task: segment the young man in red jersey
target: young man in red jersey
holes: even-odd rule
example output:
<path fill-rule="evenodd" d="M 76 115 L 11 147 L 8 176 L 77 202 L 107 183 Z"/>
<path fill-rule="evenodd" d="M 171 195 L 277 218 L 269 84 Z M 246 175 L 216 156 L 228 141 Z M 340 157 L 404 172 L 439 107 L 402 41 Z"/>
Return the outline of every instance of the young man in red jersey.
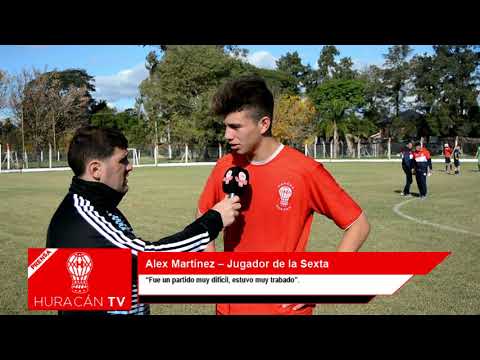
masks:
<path fill-rule="evenodd" d="M 432 162 L 431 157 L 431 155 L 429 151 L 426 146 L 426 144 L 423 144 L 422 146 L 422 150 L 426 155 L 428 159 L 427 164 L 428 162 L 428 167 L 427 176 L 431 176 L 433 172 Z"/>
<path fill-rule="evenodd" d="M 306 250 L 314 212 L 324 215 L 333 220 L 337 226 L 344 230 L 344 235 L 337 248 L 338 251 L 357 251 L 367 238 L 370 227 L 364 212 L 357 204 L 337 183 L 323 165 L 292 148 L 282 145 L 272 137 L 272 127 L 274 103 L 272 94 L 263 79 L 256 77 L 243 77 L 226 83 L 214 96 L 212 105 L 215 114 L 223 117 L 225 126 L 225 137 L 233 151 L 219 160 L 209 176 L 198 203 L 198 216 L 204 213 L 217 201 L 225 196 L 222 190 L 222 180 L 226 171 L 233 166 L 244 167 L 250 174 L 250 193 L 241 199 L 242 210 L 236 222 L 224 231 L 224 251 L 239 252 L 302 252 Z M 312 315 L 314 304 L 217 304 L 217 314 L 227 315 L 248 314 L 301 314 Z M 210 246 L 206 250 L 215 251 L 215 246 Z"/>
<path fill-rule="evenodd" d="M 451 174 L 452 170 L 452 167 L 451 158 L 453 150 L 449 145 L 450 144 L 446 143 L 444 145 L 443 153 L 445 160 L 445 172 L 449 174 Z"/>

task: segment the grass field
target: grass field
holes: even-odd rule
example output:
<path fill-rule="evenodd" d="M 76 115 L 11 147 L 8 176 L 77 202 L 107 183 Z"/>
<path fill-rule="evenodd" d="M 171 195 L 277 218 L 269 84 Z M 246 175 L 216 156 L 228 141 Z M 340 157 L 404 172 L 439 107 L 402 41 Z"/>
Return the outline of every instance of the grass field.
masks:
<path fill-rule="evenodd" d="M 461 176 L 448 175 L 442 170 L 443 164 L 434 163 L 434 175 L 428 178 L 429 196 L 425 202 L 415 199 L 402 206 L 401 212 L 418 219 L 467 231 L 467 234 L 443 230 L 435 226 L 423 225 L 406 219 L 393 212 L 394 205 L 406 200 L 399 195 L 405 179 L 398 163 L 330 163 L 325 165 L 342 185 L 363 207 L 372 226 L 369 238 L 363 247 L 362 251 L 452 251 L 451 255 L 427 276 L 416 276 L 392 296 L 379 296 L 366 305 L 329 304 L 316 306 L 315 314 L 480 314 L 480 174 L 475 163 L 463 163 Z M 0 208 L 1 278 L 0 314 L 28 314 L 27 305 L 27 247 L 44 247 L 47 227 L 50 219 L 68 189 L 72 173 L 62 172 L 0 174 Z M 136 168 L 129 178 L 130 191 L 120 206 L 139 236 L 145 239 L 154 240 L 178 231 L 193 220 L 198 196 L 210 171 L 210 166 L 185 168 Z M 334 251 L 342 233 L 329 219 L 315 215 L 309 246 L 309 251 Z M 214 304 L 156 304 L 151 307 L 154 314 L 214 314 Z M 418 191 L 414 183 L 412 192 Z M 47 312 L 34 312 L 41 315 Z"/>

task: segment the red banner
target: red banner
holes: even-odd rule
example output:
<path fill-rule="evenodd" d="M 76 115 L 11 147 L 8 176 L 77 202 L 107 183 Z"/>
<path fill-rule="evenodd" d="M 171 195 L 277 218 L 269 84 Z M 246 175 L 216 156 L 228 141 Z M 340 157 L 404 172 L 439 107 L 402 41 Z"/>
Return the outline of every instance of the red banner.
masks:
<path fill-rule="evenodd" d="M 423 275 L 427 274 L 450 254 L 449 252 L 310 252 L 295 253 L 275 252 L 246 252 L 230 253 L 222 252 L 200 253 L 177 253 L 146 252 L 138 254 L 138 266 L 139 274 L 151 275 L 156 274 L 291 274 L 318 274 L 322 275 L 333 274 L 382 274 L 389 275 L 400 274 Z"/>
<path fill-rule="evenodd" d="M 29 248 L 28 253 L 28 310 L 129 310 L 131 306 L 132 278 L 132 256 L 130 249 L 85 249 L 79 248 L 75 249 Z"/>

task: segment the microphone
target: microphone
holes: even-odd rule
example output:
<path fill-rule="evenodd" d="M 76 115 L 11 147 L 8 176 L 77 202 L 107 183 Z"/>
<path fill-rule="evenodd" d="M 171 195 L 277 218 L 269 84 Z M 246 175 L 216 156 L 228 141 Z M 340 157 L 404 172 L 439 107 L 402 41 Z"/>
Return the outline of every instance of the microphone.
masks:
<path fill-rule="evenodd" d="M 241 196 L 246 190 L 249 184 L 249 174 L 247 170 L 241 167 L 235 166 L 237 167 L 232 167 L 227 170 L 222 181 L 223 191 L 228 194 L 229 199 L 236 195 Z"/>

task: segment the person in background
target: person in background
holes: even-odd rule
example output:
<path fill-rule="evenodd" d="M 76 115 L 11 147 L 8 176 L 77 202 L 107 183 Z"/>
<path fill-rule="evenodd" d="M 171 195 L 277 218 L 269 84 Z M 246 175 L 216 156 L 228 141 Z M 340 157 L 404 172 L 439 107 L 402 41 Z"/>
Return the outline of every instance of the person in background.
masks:
<path fill-rule="evenodd" d="M 427 148 L 425 143 L 422 145 L 422 149 L 426 155 L 428 159 L 427 162 L 428 165 L 427 176 L 431 176 L 433 171 L 433 168 L 431 159 L 431 155 L 428 149 Z"/>
<path fill-rule="evenodd" d="M 421 200 L 425 199 L 427 195 L 427 174 L 429 173 L 429 169 L 431 165 L 430 153 L 426 149 L 422 147 L 420 143 L 416 143 L 416 150 L 413 155 L 414 165 L 414 169 L 416 180 L 417 186 L 419 190 Z"/>
<path fill-rule="evenodd" d="M 446 143 L 444 145 L 443 153 L 445 160 L 445 172 L 449 174 L 451 174 L 452 168 L 451 158 L 453 150 L 449 145 L 450 144 Z"/>
<path fill-rule="evenodd" d="M 414 161 L 413 163 L 413 154 L 412 149 L 413 145 L 412 142 L 408 142 L 404 149 L 403 149 L 401 153 L 402 163 L 402 168 L 405 174 L 406 179 L 406 183 L 402 192 L 401 193 L 402 196 L 407 196 L 407 197 L 411 196 L 410 191 L 410 187 L 413 181 L 412 173 Z"/>
<path fill-rule="evenodd" d="M 457 144 L 454 149 L 453 154 L 455 171 L 455 175 L 460 175 L 460 159 L 461 153 L 462 155 L 461 149 L 459 144 Z"/>
<path fill-rule="evenodd" d="M 480 171 L 480 143 L 477 148 L 477 151 L 475 156 L 477 157 L 477 163 L 479 173 Z"/>

